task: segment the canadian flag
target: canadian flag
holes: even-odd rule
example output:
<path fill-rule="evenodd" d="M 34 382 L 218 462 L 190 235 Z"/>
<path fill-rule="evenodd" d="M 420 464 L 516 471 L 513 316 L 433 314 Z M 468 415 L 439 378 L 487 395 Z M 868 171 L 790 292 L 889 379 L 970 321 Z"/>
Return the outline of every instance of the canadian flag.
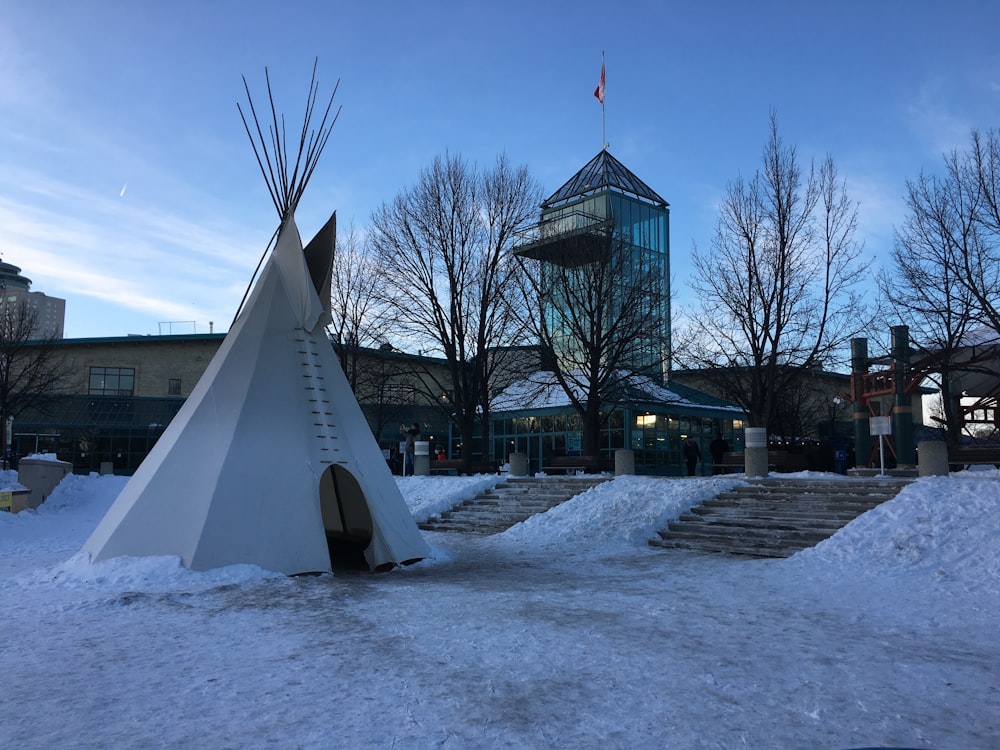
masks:
<path fill-rule="evenodd" d="M 605 65 L 602 60 L 602 66 L 599 84 L 594 91 L 594 95 L 603 106 L 605 98 Z"/>

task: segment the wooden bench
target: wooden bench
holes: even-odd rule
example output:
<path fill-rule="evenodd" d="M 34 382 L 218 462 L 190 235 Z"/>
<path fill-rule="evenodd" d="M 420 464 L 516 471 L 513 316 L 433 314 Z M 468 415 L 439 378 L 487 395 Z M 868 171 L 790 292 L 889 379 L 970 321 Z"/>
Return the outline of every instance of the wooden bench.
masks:
<path fill-rule="evenodd" d="M 719 473 L 731 473 L 735 471 L 744 471 L 744 453 L 725 452 L 719 462 L 713 463 L 713 470 L 719 470 Z"/>
<path fill-rule="evenodd" d="M 430 461 L 430 475 L 456 475 L 463 470 L 463 459 L 441 459 Z M 485 473 L 492 474 L 497 473 L 497 468 L 495 464 L 488 462 L 474 462 L 470 464 L 469 471 L 474 474 L 479 473 Z"/>
<path fill-rule="evenodd" d="M 782 450 L 768 450 L 768 471 L 785 472 L 800 471 L 805 469 L 805 456 Z M 745 453 L 728 452 L 723 454 L 722 460 L 718 463 L 713 464 L 714 468 L 722 469 L 722 473 L 745 470 Z"/>
<path fill-rule="evenodd" d="M 552 456 L 547 459 L 547 464 L 541 467 L 542 472 L 548 474 L 555 473 L 572 474 L 577 472 L 590 473 L 600 473 L 602 469 L 600 458 L 596 456 Z"/>
<path fill-rule="evenodd" d="M 1000 467 L 1000 446 L 971 445 L 973 446 L 951 446 L 948 450 L 948 461 L 950 465 L 992 465 Z"/>

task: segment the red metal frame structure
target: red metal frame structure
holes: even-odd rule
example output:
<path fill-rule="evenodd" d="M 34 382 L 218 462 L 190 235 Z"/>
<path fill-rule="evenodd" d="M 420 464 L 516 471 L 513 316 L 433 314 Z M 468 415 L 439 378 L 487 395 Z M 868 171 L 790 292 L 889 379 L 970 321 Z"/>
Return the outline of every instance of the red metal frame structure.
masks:
<path fill-rule="evenodd" d="M 931 374 L 941 372 L 944 357 L 949 356 L 951 373 L 958 374 L 957 383 L 967 379 L 975 393 L 963 391 L 957 398 L 956 413 L 963 429 L 968 424 L 988 424 L 1000 432 L 1000 347 L 996 342 L 960 347 L 961 355 L 956 355 L 957 350 L 933 353 L 913 360 L 906 326 L 893 327 L 893 348 L 889 357 L 876 360 L 867 359 L 867 339 L 852 340 L 851 399 L 854 405 L 856 456 L 868 456 L 867 465 L 872 466 L 877 456 L 877 445 L 870 447 L 868 420 L 871 416 L 891 416 L 893 420 L 893 436 L 886 436 L 886 443 L 892 456 L 900 463 L 911 463 L 915 455 L 912 440 L 911 402 L 914 394 L 918 394 L 922 384 Z M 888 364 L 888 369 L 868 372 L 868 366 L 875 363 Z M 894 397 L 888 413 L 883 413 L 883 405 L 888 397 Z M 972 404 L 961 404 L 962 396 L 970 396 L 976 399 Z M 901 439 L 893 442 L 896 435 Z M 911 445 L 903 444 L 908 439 Z"/>

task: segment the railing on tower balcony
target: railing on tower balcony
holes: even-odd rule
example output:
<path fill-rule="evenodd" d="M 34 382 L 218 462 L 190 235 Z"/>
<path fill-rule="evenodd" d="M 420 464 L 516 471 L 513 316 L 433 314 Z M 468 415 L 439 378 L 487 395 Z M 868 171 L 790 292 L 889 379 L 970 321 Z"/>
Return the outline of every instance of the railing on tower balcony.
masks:
<path fill-rule="evenodd" d="M 614 223 L 613 218 L 606 218 L 580 212 L 572 212 L 545 220 L 519 233 L 515 238 L 515 253 L 527 258 L 569 266 L 579 265 L 600 259 L 607 252 Z"/>

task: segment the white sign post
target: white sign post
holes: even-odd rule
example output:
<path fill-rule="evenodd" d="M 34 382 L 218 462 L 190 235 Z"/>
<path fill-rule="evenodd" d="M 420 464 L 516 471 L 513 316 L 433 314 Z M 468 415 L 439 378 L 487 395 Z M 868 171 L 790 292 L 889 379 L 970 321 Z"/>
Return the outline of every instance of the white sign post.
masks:
<path fill-rule="evenodd" d="M 879 437 L 880 469 L 880 475 L 885 476 L 884 445 L 885 435 L 892 435 L 891 422 L 890 416 L 873 416 L 869 418 L 870 428 L 870 435 Z"/>

